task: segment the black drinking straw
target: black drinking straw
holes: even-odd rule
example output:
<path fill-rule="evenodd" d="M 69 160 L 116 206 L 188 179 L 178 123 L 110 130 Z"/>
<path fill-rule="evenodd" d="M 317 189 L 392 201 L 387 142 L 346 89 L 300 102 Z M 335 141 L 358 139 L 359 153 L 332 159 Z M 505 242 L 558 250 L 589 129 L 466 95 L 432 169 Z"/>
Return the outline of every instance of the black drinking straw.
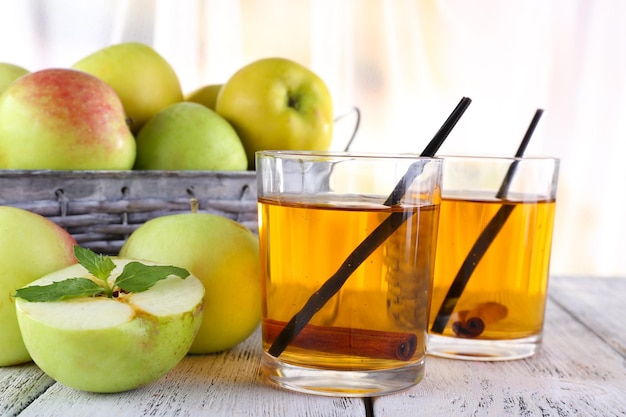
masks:
<path fill-rule="evenodd" d="M 338 269 L 308 300 L 302 308 L 291 319 L 281 331 L 268 350 L 269 355 L 278 357 L 307 324 L 310 320 L 341 288 L 353 272 L 395 231 L 414 213 L 392 212 L 386 219 L 359 244 Z M 471 102 L 469 98 L 463 97 L 457 106 L 421 154 L 424 157 L 432 157 L 443 143 Z M 419 168 L 423 168 L 421 161 L 415 161 L 396 186 L 394 190 L 388 198 L 385 204 L 394 205 L 399 203 L 407 187 L 421 171 Z"/>
<path fill-rule="evenodd" d="M 515 207 L 513 204 L 503 204 L 480 234 L 460 268 L 449 289 L 442 303 L 431 328 L 431 332 L 442 334 L 455 307 L 463 291 L 473 272 Z M 538 123 L 543 113 L 543 109 L 537 109 L 524 137 L 523 138 L 515 155 L 517 159 L 522 157 Z M 496 195 L 497 198 L 502 199 L 506 197 L 519 160 L 515 159 L 510 166 L 500 187 Z"/>
<path fill-rule="evenodd" d="M 430 157 L 434 156 L 456 124 L 462 115 L 471 103 L 471 98 L 463 97 L 451 114 L 424 149 L 420 155 L 424 157 Z M 423 165 L 422 161 L 417 161 L 410 166 L 408 170 L 396 185 L 384 204 L 390 206 L 398 204 L 405 193 L 407 188 L 423 170 Z"/>

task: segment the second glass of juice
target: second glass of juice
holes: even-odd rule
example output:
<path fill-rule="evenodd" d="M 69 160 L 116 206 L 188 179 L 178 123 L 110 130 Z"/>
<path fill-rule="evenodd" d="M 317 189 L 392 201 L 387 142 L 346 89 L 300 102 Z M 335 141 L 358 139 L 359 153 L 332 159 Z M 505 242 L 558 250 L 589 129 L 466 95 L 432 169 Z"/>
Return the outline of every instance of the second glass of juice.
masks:
<path fill-rule="evenodd" d="M 518 359 L 533 355 L 540 346 L 543 327 L 549 272 L 559 161 L 554 158 L 455 157 L 451 156 L 444 159 L 441 213 L 437 247 L 437 256 L 430 312 L 428 350 L 430 354 L 452 358 L 478 360 L 495 360 Z"/>

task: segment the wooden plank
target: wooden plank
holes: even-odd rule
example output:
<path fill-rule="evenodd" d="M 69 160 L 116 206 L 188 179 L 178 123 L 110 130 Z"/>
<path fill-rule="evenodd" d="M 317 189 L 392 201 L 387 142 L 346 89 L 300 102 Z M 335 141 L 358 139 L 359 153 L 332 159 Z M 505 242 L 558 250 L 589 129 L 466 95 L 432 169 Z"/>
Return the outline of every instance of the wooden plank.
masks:
<path fill-rule="evenodd" d="M 568 312 L 550 299 L 548 306 L 543 346 L 537 355 L 528 359 L 504 362 L 485 362 L 463 361 L 429 357 L 427 361 L 425 378 L 417 387 L 402 393 L 373 399 L 374 416 L 412 417 L 417 416 L 547 416 L 624 416 L 626 412 L 626 381 L 623 356 L 596 334 L 579 321 L 579 316 L 571 315 L 587 308 L 575 304 L 576 295 L 586 290 L 586 286 L 580 285 L 569 301 L 572 308 Z M 602 321 L 602 308 L 598 307 Z M 595 285 L 589 280 L 589 286 Z M 561 292 L 555 291 L 556 297 Z"/>
<path fill-rule="evenodd" d="M 626 357 L 626 278 L 595 278 L 573 277 L 555 277 L 550 280 L 549 296 L 553 301 L 579 320 L 590 330 L 611 346 L 624 357 Z"/>
<path fill-rule="evenodd" d="M 0 367 L 0 416 L 15 416 L 23 409 L 54 384 L 54 381 L 43 373 L 36 365 L 31 363 L 22 365 L 7 367 Z"/>
<path fill-rule="evenodd" d="M 200 415 L 237 417 L 244 416 L 365 416 L 365 409 L 362 399 L 334 398 L 300 394 L 275 389 L 265 385 L 259 378 L 260 350 L 260 332 L 256 331 L 247 341 L 228 352 L 214 355 L 188 356 L 171 372 L 155 383 L 130 392 L 105 395 L 81 392 L 56 383 L 24 410 L 20 417 L 42 416 L 55 417 L 87 416 L 91 417 L 108 416 L 175 416 L 179 417 Z"/>

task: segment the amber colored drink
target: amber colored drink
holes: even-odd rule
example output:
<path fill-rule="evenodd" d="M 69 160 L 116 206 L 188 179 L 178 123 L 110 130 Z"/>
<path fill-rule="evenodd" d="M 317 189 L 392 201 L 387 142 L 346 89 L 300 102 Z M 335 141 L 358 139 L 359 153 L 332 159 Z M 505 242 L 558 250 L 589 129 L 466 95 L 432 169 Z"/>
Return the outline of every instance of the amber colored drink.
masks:
<path fill-rule="evenodd" d="M 410 214 L 405 222 L 356 269 L 336 295 L 312 317 L 311 321 L 282 353 L 279 360 L 292 365 L 341 370 L 368 370 L 398 367 L 423 360 L 425 353 L 426 321 L 430 286 L 433 273 L 439 205 L 388 208 L 379 201 L 369 201 L 361 196 L 357 199 L 334 195 L 332 202 L 322 197 L 293 200 L 282 194 L 280 202 L 259 198 L 259 230 L 263 287 L 263 348 L 267 351 L 284 325 L 299 311 L 306 302 L 338 269 L 359 244 L 394 211 L 405 211 Z"/>
<path fill-rule="evenodd" d="M 443 336 L 457 337 L 467 339 L 500 340 L 520 339 L 540 335 L 543 324 L 555 208 L 555 200 L 533 200 L 526 196 L 524 201 L 503 203 L 514 205 L 510 215 L 473 272 L 444 329 Z M 503 204 L 500 200 L 452 198 L 446 196 L 442 201 L 429 327 L 433 324 L 450 286 L 481 232 Z"/>

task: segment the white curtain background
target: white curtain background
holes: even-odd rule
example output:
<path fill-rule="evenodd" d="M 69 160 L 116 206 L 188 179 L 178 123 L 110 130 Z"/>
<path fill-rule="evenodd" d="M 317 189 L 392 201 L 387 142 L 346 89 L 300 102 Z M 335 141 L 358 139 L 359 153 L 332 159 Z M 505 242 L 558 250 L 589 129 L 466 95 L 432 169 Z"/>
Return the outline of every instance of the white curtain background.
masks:
<path fill-rule="evenodd" d="M 149 43 L 174 66 L 186 93 L 204 84 L 224 82 L 236 69 L 260 57 L 280 56 L 296 60 L 318 73 L 331 88 L 337 115 L 358 105 L 364 117 L 353 149 L 372 151 L 420 151 L 464 95 L 474 101 L 439 153 L 513 155 L 537 107 L 546 110 L 526 154 L 560 157 L 561 167 L 551 273 L 562 275 L 626 276 L 625 212 L 626 146 L 626 2 L 619 0 L 343 0 L 90 0 L 3 0 L 0 4 L 0 61 L 22 65 L 32 71 L 49 67 L 67 67 L 84 56 L 110 44 L 131 40 Z M 351 124 L 348 118 L 338 126 L 333 148 L 343 148 Z"/>

